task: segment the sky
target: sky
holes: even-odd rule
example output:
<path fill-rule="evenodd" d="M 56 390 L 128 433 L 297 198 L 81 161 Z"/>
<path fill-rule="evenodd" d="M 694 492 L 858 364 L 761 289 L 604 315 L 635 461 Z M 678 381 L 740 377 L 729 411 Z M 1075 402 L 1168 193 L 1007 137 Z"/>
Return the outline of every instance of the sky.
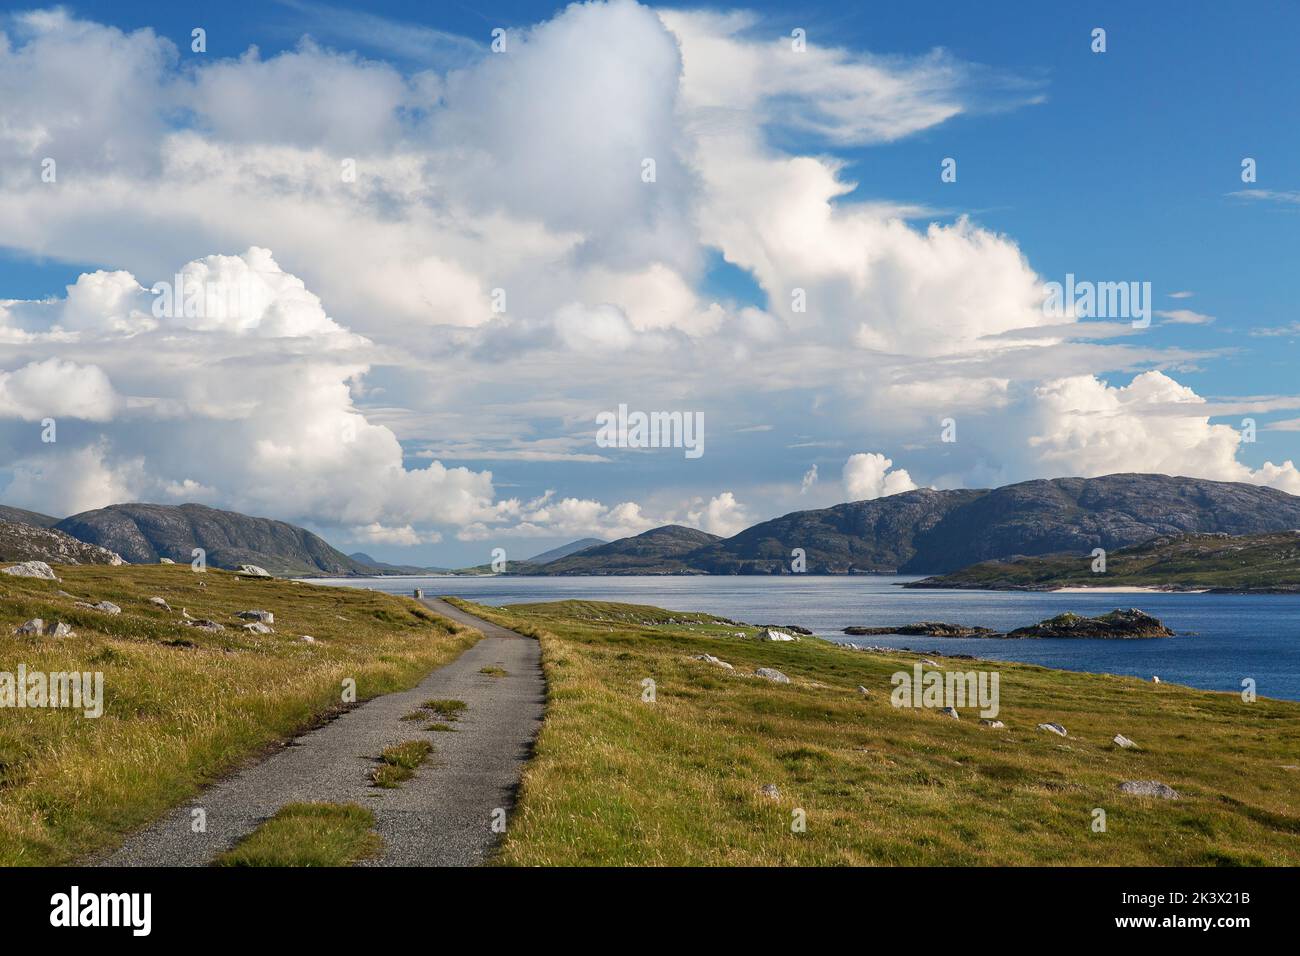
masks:
<path fill-rule="evenodd" d="M 987 487 L 1034 478 L 1144 471 L 1265 484 L 1300 494 L 1295 282 L 1300 221 L 1300 77 L 1294 67 L 1297 4 L 1094 3 L 1084 12 L 1038 3 L 740 5 L 320 3 L 114 3 L 0 7 L 0 502 L 62 516 L 123 501 L 196 502 L 302 523 L 342 549 L 409 564 L 485 563 L 495 547 L 521 558 L 580 536 L 610 539 L 675 522 L 726 536 L 775 515 L 927 487 Z M 601 417 L 621 408 L 702 422 L 699 447 L 644 447 L 635 429 L 602 435 Z M 1131 302 L 1051 298 L 1068 279 L 1133 289 Z"/>

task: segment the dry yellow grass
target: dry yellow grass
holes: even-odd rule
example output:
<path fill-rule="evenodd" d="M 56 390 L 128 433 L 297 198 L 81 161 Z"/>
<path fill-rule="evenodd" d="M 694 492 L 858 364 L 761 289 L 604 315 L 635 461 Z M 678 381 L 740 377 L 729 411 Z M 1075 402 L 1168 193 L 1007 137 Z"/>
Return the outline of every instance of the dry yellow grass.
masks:
<path fill-rule="evenodd" d="M 956 721 L 932 711 L 892 707 L 890 674 L 911 668 L 919 655 L 856 652 L 814 639 L 778 645 L 733 637 L 736 626 L 715 627 L 710 616 L 595 602 L 562 602 L 497 609 L 463 606 L 541 640 L 548 686 L 546 718 L 499 861 L 516 865 L 1028 864 L 1193 865 L 1300 863 L 1300 771 L 1299 703 L 1263 700 L 1248 704 L 1234 695 L 1014 664 L 945 660 L 954 669 L 995 668 L 1001 673 L 1001 730 L 981 727 L 973 709 Z M 1160 779 L 1183 794 L 1176 802 L 1120 794 L 1120 781 Z M 776 667 L 793 679 L 787 686 L 751 676 L 758 666 Z M 736 673 L 691 657 L 706 652 L 736 665 Z M 1141 750 L 1122 750 L 1110 742 L 1117 732 L 1136 740 Z M 1066 739 L 1035 729 L 1049 720 L 1066 725 Z M 1094 808 L 1107 811 L 1107 832 L 1093 832 Z M 642 700 L 645 678 L 655 681 L 655 703 Z M 760 793 L 766 783 L 780 788 L 776 801 Z M 795 833 L 796 811 L 803 811 L 807 830 Z"/>
<path fill-rule="evenodd" d="M 68 710 L 0 708 L 0 865 L 47 865 L 71 862 L 115 845 L 124 835 L 194 794 L 203 784 L 343 706 L 343 681 L 354 680 L 358 700 L 413 686 L 426 672 L 454 658 L 478 638 L 477 632 L 450 624 L 409 600 L 370 591 L 243 579 L 219 570 L 197 575 L 187 566 L 59 567 L 62 584 L 0 576 L 0 670 L 13 672 L 21 662 L 30 671 L 103 671 L 105 678 L 104 715 L 94 720 Z M 76 637 L 15 637 L 14 626 L 34 617 L 71 623 Z M 241 631 L 235 612 L 261 608 L 275 613 L 274 634 L 262 635 Z M 180 609 L 223 623 L 227 630 L 212 634 L 180 623 Z M 112 601 L 124 611 L 115 616 L 73 607 L 75 598 Z M 164 597 L 175 610 L 170 613 L 147 603 L 150 596 Z M 316 638 L 314 645 L 299 641 L 302 634 Z"/>

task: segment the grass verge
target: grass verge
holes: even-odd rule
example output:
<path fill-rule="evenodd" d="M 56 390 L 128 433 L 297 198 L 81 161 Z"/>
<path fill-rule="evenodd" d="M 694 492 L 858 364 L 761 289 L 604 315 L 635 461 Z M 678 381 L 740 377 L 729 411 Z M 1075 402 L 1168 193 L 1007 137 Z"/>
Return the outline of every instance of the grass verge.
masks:
<path fill-rule="evenodd" d="M 489 608 L 455 601 L 466 610 L 540 640 L 548 689 L 546 716 L 498 862 L 517 865 L 876 865 L 1300 865 L 1300 705 L 1162 684 L 998 662 L 936 658 L 942 669 L 996 671 L 1000 676 L 1001 729 L 982 727 L 974 710 L 962 708 L 958 721 L 932 710 L 891 707 L 892 673 L 911 670 L 921 655 L 853 651 L 810 637 L 796 643 L 759 643 L 753 630 L 700 615 L 601 602 L 569 602 Z M 1125 795 L 1117 787 L 1125 780 L 1159 780 L 1177 789 L 1183 798 L 1171 801 Z M 779 668 L 792 682 L 778 685 L 752 675 L 757 667 Z M 1069 732 L 1065 739 L 1036 729 L 1043 722 L 1060 722 Z M 1120 732 L 1142 748 L 1125 751 L 1110 742 Z M 1106 832 L 1093 830 L 1095 808 L 1106 810 Z M 710 653 L 736 669 L 693 658 Z M 654 681 L 654 703 L 645 701 L 647 677 Z M 769 783 L 780 791 L 775 800 L 761 790 Z"/>
<path fill-rule="evenodd" d="M 372 812 L 355 804 L 293 803 L 286 805 L 239 844 L 216 858 L 213 865 L 232 867 L 344 867 L 375 855 L 382 849 L 382 839 L 372 831 L 375 820 Z"/>
<path fill-rule="evenodd" d="M 71 709 L 0 707 L 0 865 L 53 865 L 70 863 L 118 844 L 124 834 L 146 824 L 247 759 L 347 706 L 342 697 L 354 681 L 357 701 L 413 686 L 430 670 L 453 659 L 479 637 L 478 633 L 440 618 L 410 600 L 371 591 L 274 580 L 252 580 L 216 570 L 196 575 L 188 565 L 134 566 L 58 566 L 59 582 L 0 576 L 0 671 L 103 672 L 103 715 L 93 719 Z M 14 627 L 32 618 L 69 623 L 76 636 L 59 638 L 14 636 Z M 274 634 L 249 634 L 233 614 L 261 608 L 275 613 Z M 226 625 L 213 633 L 183 624 L 180 610 Z M 123 610 L 117 616 L 74 606 L 76 601 L 112 601 Z M 165 598 L 172 612 L 148 602 L 154 596 Z"/>

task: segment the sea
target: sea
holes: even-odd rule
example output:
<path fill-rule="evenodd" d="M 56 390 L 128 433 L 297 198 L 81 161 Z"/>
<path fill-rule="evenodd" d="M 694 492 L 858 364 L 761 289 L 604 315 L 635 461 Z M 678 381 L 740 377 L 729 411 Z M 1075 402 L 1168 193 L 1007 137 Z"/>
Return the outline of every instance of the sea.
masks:
<path fill-rule="evenodd" d="M 312 579 L 312 583 L 408 594 L 421 587 L 426 596 L 451 595 L 492 606 L 576 599 L 647 604 L 674 610 L 704 612 L 752 624 L 797 625 L 829 640 L 1029 663 L 1068 670 L 1133 676 L 1213 690 L 1241 692 L 1244 680 L 1252 679 L 1258 696 L 1300 700 L 1300 595 L 1246 595 L 1156 592 L 1132 593 L 1082 593 L 904 589 L 899 585 L 917 578 L 898 576 L 643 576 L 519 577 L 504 575 Z M 1092 616 L 1123 607 L 1136 607 L 1161 619 L 1177 633 L 1173 638 L 1133 640 L 1075 639 L 953 639 L 897 635 L 849 637 L 841 632 L 845 626 L 893 626 L 928 620 L 1009 630 L 1068 611 Z"/>

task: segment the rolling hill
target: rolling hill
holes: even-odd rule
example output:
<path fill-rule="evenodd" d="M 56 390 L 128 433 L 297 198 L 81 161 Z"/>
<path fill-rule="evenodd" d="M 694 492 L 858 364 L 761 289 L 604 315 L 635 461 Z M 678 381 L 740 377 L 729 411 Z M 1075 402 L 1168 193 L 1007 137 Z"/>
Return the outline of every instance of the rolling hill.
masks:
<path fill-rule="evenodd" d="M 701 573 L 685 560 L 701 549 L 722 540 L 719 536 L 682 526 L 668 525 L 630 537 L 588 548 L 544 564 L 520 563 L 514 566 L 515 573 L 533 575 L 677 574 L 684 573 Z"/>

